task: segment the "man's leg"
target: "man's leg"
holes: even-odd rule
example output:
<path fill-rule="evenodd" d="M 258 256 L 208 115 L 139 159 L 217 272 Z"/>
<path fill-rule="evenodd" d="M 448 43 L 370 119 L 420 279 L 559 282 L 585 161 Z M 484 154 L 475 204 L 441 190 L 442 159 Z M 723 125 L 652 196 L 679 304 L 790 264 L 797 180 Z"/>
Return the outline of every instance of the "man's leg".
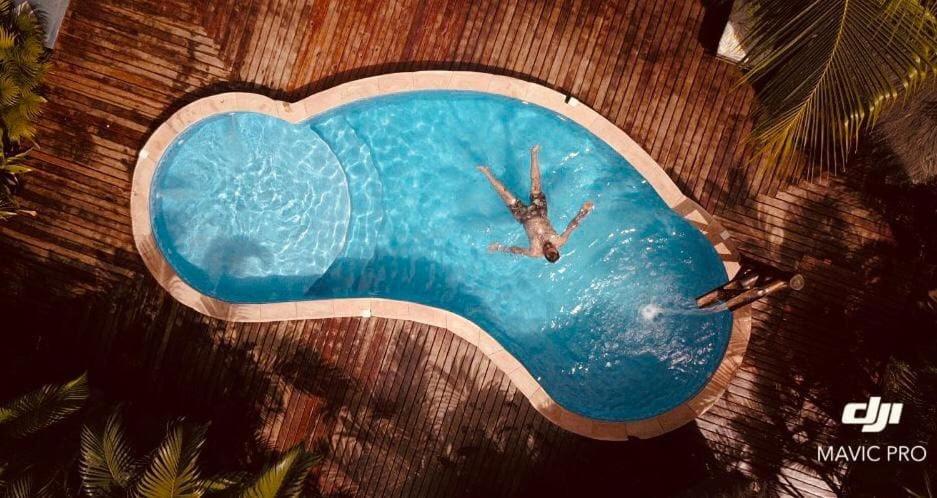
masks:
<path fill-rule="evenodd" d="M 520 202 L 503 184 L 501 181 L 492 174 L 489 167 L 485 166 L 479 166 L 478 168 L 486 177 L 503 201 L 509 208 Z"/>
<path fill-rule="evenodd" d="M 530 191 L 531 198 L 537 197 L 542 192 L 541 183 L 541 175 L 538 158 L 540 149 L 540 145 L 536 145 L 530 149 L 531 159 L 530 171 L 531 183 L 531 193 Z"/>
<path fill-rule="evenodd" d="M 542 193 L 541 176 L 538 158 L 540 149 L 540 145 L 535 145 L 531 150 L 531 162 L 530 171 L 531 181 L 530 204 L 531 214 L 538 216 L 547 216 L 547 205 L 546 196 Z"/>

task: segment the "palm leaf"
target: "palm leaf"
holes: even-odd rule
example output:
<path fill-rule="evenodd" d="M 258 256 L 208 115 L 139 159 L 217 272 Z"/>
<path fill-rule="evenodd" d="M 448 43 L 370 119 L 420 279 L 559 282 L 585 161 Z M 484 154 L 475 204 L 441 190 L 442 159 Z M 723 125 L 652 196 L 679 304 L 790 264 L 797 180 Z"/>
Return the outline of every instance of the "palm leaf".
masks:
<path fill-rule="evenodd" d="M 14 204 L 10 200 L 0 197 L 0 221 L 4 221 L 13 217 L 18 214 L 18 210 Z"/>
<path fill-rule="evenodd" d="M 790 173 L 795 155 L 804 148 L 825 171 L 840 168 L 854 149 L 861 134 L 875 123 L 880 116 L 900 101 L 900 97 L 919 89 L 924 79 L 933 73 L 937 43 L 937 19 L 917 0 L 751 0 L 752 26 L 744 41 L 748 54 L 742 64 L 751 68 L 744 78 L 755 87 L 759 102 L 752 135 L 768 158 L 767 165 Z"/>
<path fill-rule="evenodd" d="M 6 184 L 0 183 L 0 222 L 20 214 L 25 214 L 35 216 L 35 211 L 20 209 L 18 204 L 12 196 L 9 188 Z M 0 419 L 2 419 L 6 414 L 3 407 L 0 407 Z M 3 432 L 2 425 L 4 423 L 0 420 L 0 438 L 2 438 Z"/>
<path fill-rule="evenodd" d="M 20 85 L 15 81 L 13 77 L 8 74 L 0 75 L 0 105 L 7 106 L 11 106 L 15 104 L 20 97 L 21 89 Z"/>
<path fill-rule="evenodd" d="M 42 105 L 46 102 L 45 98 L 31 91 L 24 91 L 15 105 L 17 111 L 31 121 L 36 119 L 40 115 Z"/>
<path fill-rule="evenodd" d="M 2 26 L 0 26 L 0 54 L 5 54 L 9 50 L 15 45 L 16 37 L 14 33 Z M 0 57 L 1 59 L 6 57 Z"/>
<path fill-rule="evenodd" d="M 68 417 L 82 408 L 88 396 L 88 387 L 86 374 L 81 376 L 63 385 L 47 385 L 35 391 L 26 394 L 0 407 L 0 438 L 19 439 L 36 433 Z M 5 210 L 0 206 L 0 211 Z"/>
<path fill-rule="evenodd" d="M 8 164 L 0 164 L 0 172 L 5 172 L 13 175 L 27 173 L 33 169 L 25 165 L 13 164 Z"/>
<path fill-rule="evenodd" d="M 107 420 L 102 430 L 97 431 L 87 426 L 83 427 L 81 435 L 81 455 L 79 471 L 85 493 L 91 497 L 110 496 L 117 490 L 124 490 L 128 488 L 136 470 L 134 459 L 126 440 L 120 415 L 116 411 Z"/>
<path fill-rule="evenodd" d="M 304 482 L 311 468 L 321 460 L 320 456 L 308 452 L 300 446 L 296 446 L 284 455 L 275 463 L 264 471 L 255 482 L 246 488 L 240 495 L 245 498 L 289 498 L 301 496 Z"/>
<path fill-rule="evenodd" d="M 2 156 L 2 160 L 5 164 L 9 165 L 13 164 L 18 165 L 23 163 L 33 149 L 28 147 L 27 149 L 23 150 L 12 155 L 8 156 L 0 151 L 3 155 Z"/>
<path fill-rule="evenodd" d="M 42 39 L 34 36 L 30 36 L 22 39 L 11 50 L 12 58 L 20 65 L 19 70 L 31 76 L 34 75 L 37 70 L 36 66 L 45 53 L 45 48 Z"/>
<path fill-rule="evenodd" d="M 14 217 L 18 215 L 23 215 L 36 216 L 37 212 L 33 210 L 26 210 L 17 208 L 4 201 L 5 200 L 0 199 L 0 221 L 4 221 L 10 218 Z"/>
<path fill-rule="evenodd" d="M 33 169 L 25 165 L 25 161 L 32 149 L 30 148 L 7 157 L 0 148 L 0 173 L 4 173 L 8 175 L 16 175 L 30 172 Z M 2 175 L 0 175 L 0 180 L 4 179 Z"/>
<path fill-rule="evenodd" d="M 13 107 L 2 113 L 2 123 L 5 128 L 6 134 L 9 140 L 16 143 L 27 142 L 32 141 L 35 137 L 37 129 L 35 124 L 28 117 L 22 113 L 18 107 Z"/>
<path fill-rule="evenodd" d="M 0 482 L 0 497 L 7 498 L 56 498 L 63 495 L 63 492 L 67 492 L 60 480 L 63 476 L 63 472 L 52 472 L 51 475 L 45 475 L 42 471 L 38 471 L 32 468 L 27 468 L 25 471 L 21 472 L 9 483 Z"/>
<path fill-rule="evenodd" d="M 161 498 L 199 496 L 203 493 L 205 486 L 199 475 L 198 460 L 205 438 L 205 430 L 201 427 L 192 427 L 180 422 L 170 426 L 165 437 L 151 458 L 148 466 L 137 484 L 135 495 L 148 498 Z"/>
<path fill-rule="evenodd" d="M 202 485 L 206 493 L 215 496 L 233 496 L 231 490 L 241 486 L 250 476 L 247 472 L 237 471 L 217 475 L 207 479 L 202 479 Z"/>
<path fill-rule="evenodd" d="M 7 484 L 7 485 L 0 489 L 3 498 L 33 498 L 38 494 L 31 475 L 24 475 Z"/>
<path fill-rule="evenodd" d="M 27 35 L 43 35 L 44 14 L 39 10 L 33 9 L 31 5 L 27 2 L 22 2 L 15 10 L 13 17 L 13 23 L 19 31 Z"/>

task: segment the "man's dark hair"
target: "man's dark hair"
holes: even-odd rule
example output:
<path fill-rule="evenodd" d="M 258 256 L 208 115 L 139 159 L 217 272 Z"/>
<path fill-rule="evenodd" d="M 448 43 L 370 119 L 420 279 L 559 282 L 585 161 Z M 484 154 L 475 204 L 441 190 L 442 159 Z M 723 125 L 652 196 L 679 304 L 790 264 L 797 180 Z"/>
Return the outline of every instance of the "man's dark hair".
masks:
<path fill-rule="evenodd" d="M 548 242 L 544 242 L 542 247 L 544 256 L 547 261 L 554 263 L 560 259 L 560 254 L 557 249 L 551 242 L 547 241 Z"/>

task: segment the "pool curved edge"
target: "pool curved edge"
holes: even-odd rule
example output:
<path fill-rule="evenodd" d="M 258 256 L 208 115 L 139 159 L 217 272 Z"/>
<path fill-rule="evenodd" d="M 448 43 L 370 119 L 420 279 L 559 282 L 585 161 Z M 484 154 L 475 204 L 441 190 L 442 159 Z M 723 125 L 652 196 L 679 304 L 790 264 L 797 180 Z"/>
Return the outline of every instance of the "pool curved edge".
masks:
<path fill-rule="evenodd" d="M 733 312 L 733 322 L 727 347 L 721 362 L 707 383 L 693 398 L 662 414 L 638 421 L 614 422 L 592 419 L 570 411 L 556 403 L 520 362 L 485 331 L 470 320 L 449 311 L 411 302 L 374 298 L 358 298 L 259 304 L 239 304 L 222 301 L 200 293 L 182 280 L 165 258 L 157 245 L 151 224 L 149 195 L 151 184 L 162 155 L 178 136 L 194 123 L 216 114 L 241 111 L 267 114 L 295 124 L 332 109 L 358 100 L 387 94 L 425 90 L 458 90 L 482 92 L 510 97 L 547 108 L 579 124 L 604 141 L 638 170 L 668 206 L 701 231 L 713 245 L 730 279 L 740 270 L 738 255 L 724 227 L 694 201 L 685 196 L 653 158 L 619 128 L 595 111 L 574 99 L 541 85 L 509 77 L 484 73 L 452 71 L 422 71 L 388 74 L 349 82 L 315 94 L 292 104 L 251 93 L 224 93 L 203 98 L 189 104 L 173 114 L 155 130 L 139 153 L 133 176 L 130 204 L 134 242 L 146 266 L 163 288 L 179 302 L 203 314 L 227 321 L 260 322 L 341 317 L 378 317 L 413 321 L 447 329 L 475 346 L 506 375 L 538 412 L 559 427 L 589 438 L 617 441 L 658 436 L 689 423 L 709 409 L 721 396 L 741 364 L 750 337 L 751 312 L 748 306 Z"/>

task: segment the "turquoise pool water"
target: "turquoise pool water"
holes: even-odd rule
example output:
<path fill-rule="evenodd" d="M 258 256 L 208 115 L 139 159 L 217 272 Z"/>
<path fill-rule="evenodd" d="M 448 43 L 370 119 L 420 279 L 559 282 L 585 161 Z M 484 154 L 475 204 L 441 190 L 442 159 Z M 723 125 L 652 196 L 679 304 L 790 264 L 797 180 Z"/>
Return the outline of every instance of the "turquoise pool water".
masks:
<path fill-rule="evenodd" d="M 670 210 L 651 187 L 627 161 L 582 127 L 548 110 L 498 95 L 434 90 L 369 99 L 333 110 L 297 126 L 253 112 L 213 116 L 189 128 L 164 154 L 151 187 L 151 216 L 158 246 L 179 275 L 200 292 L 226 301 L 256 303 L 368 296 L 406 300 L 444 308 L 475 321 L 514 354 L 557 402 L 570 410 L 593 418 L 619 421 L 640 419 L 663 413 L 692 397 L 708 380 L 724 353 L 731 327 L 731 314 L 697 312 L 693 298 L 726 281 L 724 268 L 710 243 L 700 232 Z M 597 206 L 566 245 L 559 263 L 486 251 L 490 242 L 526 246 L 526 235 L 475 167 L 486 163 L 520 197 L 526 200 L 529 187 L 529 148 L 540 143 L 543 182 L 554 224 L 560 232 L 586 199 Z"/>

